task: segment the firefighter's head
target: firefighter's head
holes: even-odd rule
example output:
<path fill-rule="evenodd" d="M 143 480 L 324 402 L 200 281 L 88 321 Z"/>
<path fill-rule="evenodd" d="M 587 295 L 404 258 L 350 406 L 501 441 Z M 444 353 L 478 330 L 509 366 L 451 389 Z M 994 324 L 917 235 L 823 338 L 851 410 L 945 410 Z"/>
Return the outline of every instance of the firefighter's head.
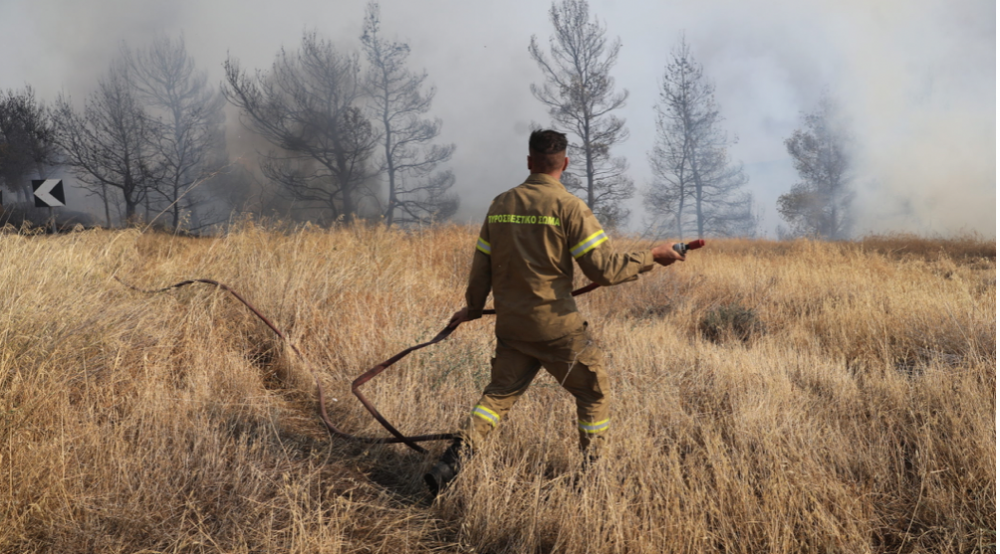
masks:
<path fill-rule="evenodd" d="M 569 159 L 566 155 L 567 143 L 566 135 L 553 130 L 537 130 L 530 133 L 529 144 L 528 169 L 533 173 L 542 173 L 559 176 L 567 167 Z"/>

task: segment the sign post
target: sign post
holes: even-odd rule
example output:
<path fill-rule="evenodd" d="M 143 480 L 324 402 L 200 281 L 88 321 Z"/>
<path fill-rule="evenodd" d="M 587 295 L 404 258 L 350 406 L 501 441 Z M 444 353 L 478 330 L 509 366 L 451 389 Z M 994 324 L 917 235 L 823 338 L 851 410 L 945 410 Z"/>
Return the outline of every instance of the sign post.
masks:
<path fill-rule="evenodd" d="M 52 224 L 52 231 L 54 235 L 58 232 L 53 208 L 59 206 L 65 206 L 65 197 L 63 183 L 61 179 L 48 179 L 44 180 L 33 180 L 32 184 L 35 200 L 35 207 L 48 207 Z"/>

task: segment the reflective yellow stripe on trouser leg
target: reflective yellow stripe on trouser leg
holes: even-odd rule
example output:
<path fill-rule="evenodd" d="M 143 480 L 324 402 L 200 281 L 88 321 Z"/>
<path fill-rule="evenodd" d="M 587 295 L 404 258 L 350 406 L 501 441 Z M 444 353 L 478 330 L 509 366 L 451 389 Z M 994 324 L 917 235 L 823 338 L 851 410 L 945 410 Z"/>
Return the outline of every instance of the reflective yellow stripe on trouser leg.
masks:
<path fill-rule="evenodd" d="M 610 417 L 601 421 L 595 422 L 588 422 L 580 420 L 579 422 L 579 429 L 583 432 L 589 434 L 594 434 L 602 432 L 609 428 L 610 424 Z"/>
<path fill-rule="evenodd" d="M 478 403 L 473 409 L 472 414 L 488 422 L 493 428 L 498 424 L 500 416 L 492 410 Z"/>
<path fill-rule="evenodd" d="M 581 450 L 585 451 L 597 449 L 599 450 L 606 441 L 606 432 L 610 426 L 610 418 L 594 422 L 579 420 L 578 425 Z"/>

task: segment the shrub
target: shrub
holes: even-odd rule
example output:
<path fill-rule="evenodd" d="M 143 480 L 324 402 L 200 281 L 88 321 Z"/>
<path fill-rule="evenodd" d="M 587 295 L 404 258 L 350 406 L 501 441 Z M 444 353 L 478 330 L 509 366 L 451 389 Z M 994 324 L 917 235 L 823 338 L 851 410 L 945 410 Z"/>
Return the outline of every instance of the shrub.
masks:
<path fill-rule="evenodd" d="M 753 309 L 745 307 L 737 303 L 731 303 L 708 311 L 699 322 L 699 329 L 705 338 L 716 343 L 729 339 L 734 338 L 747 343 L 752 337 L 764 331 L 764 325 L 758 318 Z"/>

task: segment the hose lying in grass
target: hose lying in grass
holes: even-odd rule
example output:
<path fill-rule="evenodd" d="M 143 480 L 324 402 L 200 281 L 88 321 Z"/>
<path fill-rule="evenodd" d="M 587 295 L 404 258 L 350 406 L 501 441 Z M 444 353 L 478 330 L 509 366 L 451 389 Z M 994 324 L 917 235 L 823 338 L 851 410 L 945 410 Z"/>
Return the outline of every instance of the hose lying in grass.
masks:
<path fill-rule="evenodd" d="M 115 280 L 132 290 L 149 294 L 160 293 L 198 283 L 208 284 L 229 292 L 284 341 L 307 367 L 314 378 L 317 386 L 320 416 L 330 435 L 342 438 L 372 444 L 403 443 L 420 453 L 427 453 L 425 449 L 416 443 L 428 441 L 449 440 L 453 438 L 454 434 L 437 434 L 410 436 L 405 436 L 385 419 L 358 388 L 412 352 L 440 342 L 449 336 L 458 326 L 447 326 L 429 341 L 411 347 L 374 366 L 352 382 L 352 392 L 379 423 L 391 433 L 394 437 L 363 437 L 344 432 L 333 425 L 327 413 L 324 391 L 318 375 L 313 366 L 297 347 L 266 317 L 254 306 L 233 289 L 218 281 L 207 279 L 194 279 L 182 281 L 161 289 L 147 290 L 129 284 L 114 276 Z M 592 283 L 573 292 L 573 297 L 596 289 L 599 285 Z M 495 310 L 484 310 L 483 314 L 496 314 Z"/>

